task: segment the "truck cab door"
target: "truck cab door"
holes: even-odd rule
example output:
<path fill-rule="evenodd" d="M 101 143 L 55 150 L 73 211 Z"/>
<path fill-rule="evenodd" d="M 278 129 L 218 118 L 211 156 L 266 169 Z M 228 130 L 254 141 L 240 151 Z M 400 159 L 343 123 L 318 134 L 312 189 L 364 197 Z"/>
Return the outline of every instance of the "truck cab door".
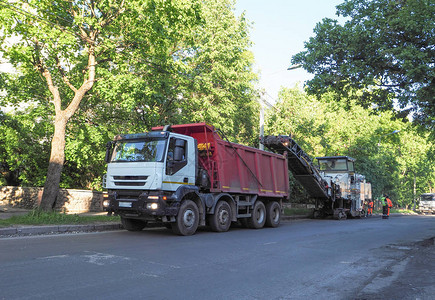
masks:
<path fill-rule="evenodd" d="M 165 174 L 163 176 L 163 190 L 175 191 L 180 185 L 194 184 L 194 168 L 192 171 L 192 165 L 194 166 L 189 155 L 194 149 L 190 149 L 189 145 L 188 140 L 176 137 L 171 137 L 169 143 L 166 160 L 165 170 Z"/>

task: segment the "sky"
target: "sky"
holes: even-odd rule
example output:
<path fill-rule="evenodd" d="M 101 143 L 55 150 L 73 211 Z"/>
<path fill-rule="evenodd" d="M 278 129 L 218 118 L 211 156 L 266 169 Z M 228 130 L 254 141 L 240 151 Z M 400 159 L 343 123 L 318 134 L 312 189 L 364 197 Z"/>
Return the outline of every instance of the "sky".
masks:
<path fill-rule="evenodd" d="M 334 19 L 339 19 L 336 14 L 336 6 L 344 2 L 344 0 L 237 0 L 235 13 L 239 16 L 244 11 L 252 27 L 250 33 L 251 40 L 254 44 L 250 50 L 254 53 L 255 59 L 254 71 L 259 71 L 260 77 L 259 87 L 266 91 L 266 100 L 273 105 L 278 98 L 278 92 L 281 87 L 293 87 L 297 85 L 302 87 L 304 82 L 314 77 L 301 68 L 292 70 L 286 70 L 291 64 L 292 56 L 304 50 L 304 42 L 314 35 L 313 31 L 317 23 L 326 17 Z"/>

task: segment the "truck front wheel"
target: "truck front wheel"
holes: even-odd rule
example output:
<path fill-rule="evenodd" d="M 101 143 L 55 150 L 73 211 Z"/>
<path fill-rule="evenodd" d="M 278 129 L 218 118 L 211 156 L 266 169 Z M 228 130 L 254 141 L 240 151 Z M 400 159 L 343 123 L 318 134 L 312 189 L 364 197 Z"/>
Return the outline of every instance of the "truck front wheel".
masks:
<path fill-rule="evenodd" d="M 129 231 L 140 231 L 144 228 L 146 227 L 147 223 L 148 222 L 140 220 L 134 219 L 130 219 L 121 217 L 121 222 L 124 228 Z"/>
<path fill-rule="evenodd" d="M 197 205 L 193 201 L 189 200 L 185 200 L 181 205 L 175 223 L 172 223 L 172 229 L 175 234 L 186 236 L 191 235 L 195 233 L 198 227 L 199 221 L 199 211 Z"/>
<path fill-rule="evenodd" d="M 255 203 L 253 208 L 251 217 L 248 218 L 248 225 L 250 228 L 257 229 L 264 227 L 266 220 L 266 210 L 265 205 L 260 201 L 255 202 Z"/>
<path fill-rule="evenodd" d="M 278 202 L 274 201 L 267 203 L 266 212 L 266 224 L 268 227 L 272 227 L 274 228 L 278 227 L 280 223 L 281 209 L 281 208 Z"/>
<path fill-rule="evenodd" d="M 212 231 L 219 232 L 227 232 L 230 227 L 232 218 L 230 205 L 227 202 L 223 201 L 219 201 L 216 206 L 214 214 L 209 216 L 209 221 Z"/>

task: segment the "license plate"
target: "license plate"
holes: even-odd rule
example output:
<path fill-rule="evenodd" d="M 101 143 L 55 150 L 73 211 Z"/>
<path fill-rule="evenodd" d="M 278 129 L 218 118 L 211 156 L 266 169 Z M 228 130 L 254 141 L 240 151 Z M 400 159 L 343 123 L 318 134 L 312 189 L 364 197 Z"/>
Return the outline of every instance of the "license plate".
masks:
<path fill-rule="evenodd" d="M 132 202 L 119 202 L 119 207 L 127 208 L 131 208 L 132 206 Z"/>

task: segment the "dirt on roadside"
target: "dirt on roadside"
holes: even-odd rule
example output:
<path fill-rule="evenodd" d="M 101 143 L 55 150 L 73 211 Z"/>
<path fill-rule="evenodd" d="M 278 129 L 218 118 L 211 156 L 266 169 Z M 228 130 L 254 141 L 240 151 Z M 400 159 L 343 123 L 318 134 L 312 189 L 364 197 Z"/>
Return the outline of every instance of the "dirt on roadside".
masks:
<path fill-rule="evenodd" d="M 435 237 L 407 245 L 394 245 L 390 246 L 390 251 L 403 252 L 402 255 L 396 255 L 396 261 L 387 268 L 379 272 L 372 285 L 367 285 L 366 289 L 361 292 L 356 299 L 361 300 L 389 299 L 420 300 L 430 300 L 434 299 L 435 291 L 435 248 L 434 241 Z M 388 282 L 388 286 L 382 283 Z"/>

